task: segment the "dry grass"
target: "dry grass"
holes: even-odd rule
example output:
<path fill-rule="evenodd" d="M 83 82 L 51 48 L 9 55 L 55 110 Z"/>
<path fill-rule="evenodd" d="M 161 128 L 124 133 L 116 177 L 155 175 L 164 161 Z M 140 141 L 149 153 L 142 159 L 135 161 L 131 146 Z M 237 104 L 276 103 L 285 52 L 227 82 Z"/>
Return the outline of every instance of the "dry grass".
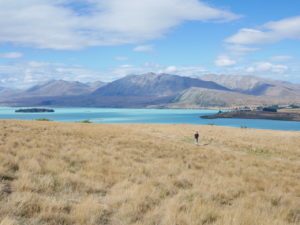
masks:
<path fill-rule="evenodd" d="M 63 225 L 72 224 L 100 224 L 123 225 L 127 224 L 166 225 L 253 225 L 279 225 L 300 223 L 300 132 L 269 131 L 208 126 L 176 125 L 147 125 L 117 124 L 113 125 L 32 121 L 1 121 L 0 126 L 0 225 L 39 224 Z M 194 146 L 192 138 L 193 130 L 200 130 L 201 142 L 209 145 Z"/>
<path fill-rule="evenodd" d="M 293 109 L 280 109 L 279 112 L 285 112 L 296 113 L 300 113 L 300 108 L 295 108 Z"/>
<path fill-rule="evenodd" d="M 300 132 L 285 131 L 263 130 L 244 128 L 219 127 L 211 125 L 204 126 L 182 125 L 150 125 L 140 124 L 128 125 L 126 123 L 123 127 L 133 128 L 154 135 L 176 141 L 181 141 L 189 143 L 193 143 L 193 131 L 198 130 L 200 133 L 200 137 L 202 144 L 208 144 L 206 149 L 210 148 L 212 150 L 233 151 L 243 153 L 252 154 L 263 157 L 281 160 L 288 160 L 300 163 Z"/>

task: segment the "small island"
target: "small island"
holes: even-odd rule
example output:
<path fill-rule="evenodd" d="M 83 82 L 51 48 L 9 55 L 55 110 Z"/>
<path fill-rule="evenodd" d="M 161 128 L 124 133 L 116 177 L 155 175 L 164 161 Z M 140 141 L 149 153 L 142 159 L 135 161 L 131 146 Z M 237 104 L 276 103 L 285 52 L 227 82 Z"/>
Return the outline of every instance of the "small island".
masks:
<path fill-rule="evenodd" d="M 270 107 L 268 108 L 259 109 L 251 110 L 238 110 L 226 112 L 219 111 L 217 114 L 201 116 L 201 118 L 207 119 L 228 118 L 249 119 L 261 119 L 274 120 L 295 121 L 300 121 L 300 112 L 298 111 L 288 110 L 286 109 L 282 110 L 278 110 Z"/>
<path fill-rule="evenodd" d="M 49 113 L 56 112 L 52 109 L 40 108 L 28 108 L 24 109 L 20 109 L 14 111 L 17 113 Z"/>

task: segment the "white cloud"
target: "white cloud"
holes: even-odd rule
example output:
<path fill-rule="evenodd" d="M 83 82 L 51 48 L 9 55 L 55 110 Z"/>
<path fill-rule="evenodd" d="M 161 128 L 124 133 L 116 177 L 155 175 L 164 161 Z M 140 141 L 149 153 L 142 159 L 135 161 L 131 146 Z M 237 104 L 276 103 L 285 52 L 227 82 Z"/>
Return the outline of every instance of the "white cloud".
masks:
<path fill-rule="evenodd" d="M 217 60 L 214 61 L 215 65 L 221 67 L 232 66 L 236 64 L 236 61 L 232 59 L 228 56 L 224 55 L 219 55 L 221 56 L 218 56 Z"/>
<path fill-rule="evenodd" d="M 243 66 L 223 67 L 216 71 L 213 71 L 213 73 L 221 74 L 236 75 L 252 75 L 269 79 L 282 80 L 298 83 L 300 84 L 300 76 L 299 78 L 300 71 L 300 67 L 296 64 L 287 64 L 289 65 L 273 63 L 267 61 L 263 61 L 261 62 L 254 62 L 249 64 L 241 65 Z"/>
<path fill-rule="evenodd" d="M 153 51 L 153 46 L 151 45 L 139 45 L 141 46 L 137 46 L 133 49 L 134 51 L 147 52 Z"/>
<path fill-rule="evenodd" d="M 14 59 L 23 57 L 23 54 L 19 52 L 7 52 L 5 53 L 0 53 L 0 58 Z"/>
<path fill-rule="evenodd" d="M 273 61 L 288 61 L 292 59 L 293 59 L 293 57 L 288 55 L 279 55 L 277 56 L 272 56 L 270 59 Z"/>
<path fill-rule="evenodd" d="M 207 70 L 201 66 L 196 65 L 194 66 L 175 66 L 173 65 L 169 66 L 165 66 L 161 64 L 146 62 L 144 65 L 140 66 L 129 65 L 129 66 L 125 65 L 115 68 L 112 69 L 110 73 L 114 79 L 120 78 L 129 74 L 140 74 L 152 72 L 157 73 L 162 73 L 175 74 L 185 76 L 193 76 L 202 75 L 208 72 L 207 71 Z"/>
<path fill-rule="evenodd" d="M 178 71 L 178 67 L 174 66 L 167 66 L 169 67 L 165 68 L 164 72 L 167 73 L 176 73 Z"/>
<path fill-rule="evenodd" d="M 281 73 L 282 73 L 286 72 L 289 68 L 288 66 L 284 65 L 277 64 L 273 64 L 269 62 L 258 62 L 251 66 L 246 68 L 245 71 L 250 73 L 261 72 Z"/>
<path fill-rule="evenodd" d="M 0 43 L 10 43 L 15 45 L 28 46 L 38 48 L 63 49 L 79 49 L 91 46 L 116 45 L 132 43 L 140 43 L 145 41 L 163 37 L 169 30 L 187 21 L 200 21 L 204 22 L 227 21 L 233 20 L 239 18 L 239 16 L 226 10 L 218 9 L 211 6 L 198 0 L 88 0 L 84 1 L 56 0 L 0 0 Z M 81 4 L 84 9 L 80 10 L 74 5 Z"/>
<path fill-rule="evenodd" d="M 265 44 L 274 43 L 286 39 L 300 39 L 300 16 L 295 17 L 287 18 L 282 20 L 269 22 L 263 25 L 262 25 L 260 29 L 254 29 L 244 28 L 240 30 L 235 34 L 224 41 L 237 44 Z"/>
<path fill-rule="evenodd" d="M 207 73 L 207 71 L 204 67 L 200 66 L 168 66 L 158 71 L 159 73 L 163 73 L 174 74 L 186 76 L 193 76 L 202 75 L 206 73 Z"/>
<path fill-rule="evenodd" d="M 101 73 L 83 68 L 76 65 L 67 65 L 60 63 L 51 63 L 43 62 L 32 61 L 28 62 L 9 63 L 4 65 L 0 65 L 0 86 L 11 87 L 26 88 L 40 82 L 55 79 L 61 79 L 73 81 L 83 81 L 81 82 L 90 81 L 101 80 L 105 75 Z"/>

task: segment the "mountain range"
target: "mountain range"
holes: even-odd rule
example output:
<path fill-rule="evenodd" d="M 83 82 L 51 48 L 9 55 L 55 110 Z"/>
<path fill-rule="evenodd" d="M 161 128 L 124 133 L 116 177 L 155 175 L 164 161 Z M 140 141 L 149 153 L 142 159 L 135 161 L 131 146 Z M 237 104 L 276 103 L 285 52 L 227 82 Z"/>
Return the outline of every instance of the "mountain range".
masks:
<path fill-rule="evenodd" d="M 142 75 L 130 75 L 112 82 L 108 84 L 103 87 L 97 89 L 93 94 L 103 96 L 155 96 L 159 97 L 176 95 L 185 90 L 191 87 L 204 87 L 210 89 L 225 90 L 229 90 L 229 89 L 211 81 L 204 81 L 204 80 L 187 77 L 177 76 L 179 75 L 161 74 L 149 73 Z"/>
<path fill-rule="evenodd" d="M 148 73 L 137 75 L 129 75 L 120 79 L 107 83 L 99 81 L 90 83 L 83 83 L 75 81 L 53 80 L 38 84 L 25 90 L 7 90 L 0 88 L 0 104 L 12 106 L 47 106 L 82 107 L 148 107 L 185 108 L 218 107 L 256 106 L 278 104 L 282 105 L 296 104 L 300 104 L 300 85 L 282 81 L 265 79 L 253 76 L 223 75 L 217 75 L 211 74 L 203 76 L 191 77 L 186 77 L 177 75 Z"/>

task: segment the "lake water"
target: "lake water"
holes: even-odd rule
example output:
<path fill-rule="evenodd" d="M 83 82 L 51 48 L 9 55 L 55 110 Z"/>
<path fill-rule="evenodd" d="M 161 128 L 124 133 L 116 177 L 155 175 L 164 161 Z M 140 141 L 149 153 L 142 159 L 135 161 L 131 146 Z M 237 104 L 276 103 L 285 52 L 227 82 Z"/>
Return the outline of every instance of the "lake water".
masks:
<path fill-rule="evenodd" d="M 300 131 L 300 122 L 268 120 L 246 119 L 201 119 L 199 116 L 213 114 L 217 112 L 216 110 L 202 110 L 180 109 L 126 109 L 104 108 L 52 108 L 56 111 L 53 113 L 14 113 L 17 108 L 9 107 L 0 107 L 0 119 L 11 119 L 34 120 L 41 118 L 45 118 L 56 121 L 70 122 L 88 120 L 95 123 L 141 123 L 164 124 L 203 124 L 201 125 L 213 124 L 219 126 L 239 127 L 244 126 L 251 128 L 283 130 L 291 130 Z"/>

